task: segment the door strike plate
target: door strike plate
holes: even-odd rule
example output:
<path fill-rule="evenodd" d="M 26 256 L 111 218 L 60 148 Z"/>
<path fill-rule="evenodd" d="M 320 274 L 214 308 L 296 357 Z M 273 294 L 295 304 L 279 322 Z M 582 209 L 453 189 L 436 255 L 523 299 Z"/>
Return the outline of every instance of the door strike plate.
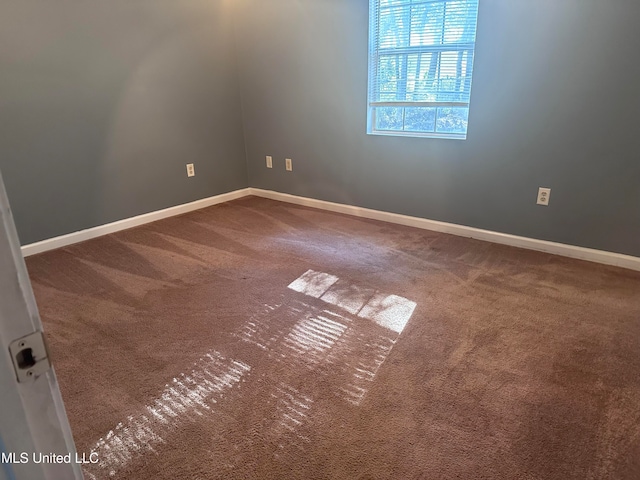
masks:
<path fill-rule="evenodd" d="M 51 367 L 46 346 L 42 332 L 38 331 L 12 342 L 9 347 L 10 352 L 18 382 L 22 383 L 32 381 L 39 376 L 48 371 Z"/>

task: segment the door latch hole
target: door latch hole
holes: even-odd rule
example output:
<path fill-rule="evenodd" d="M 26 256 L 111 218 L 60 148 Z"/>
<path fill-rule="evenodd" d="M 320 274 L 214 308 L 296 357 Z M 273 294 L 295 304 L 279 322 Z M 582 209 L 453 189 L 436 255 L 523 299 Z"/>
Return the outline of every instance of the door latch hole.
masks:
<path fill-rule="evenodd" d="M 18 352 L 16 356 L 16 360 L 20 369 L 28 369 L 32 367 L 37 363 L 33 355 L 33 349 L 27 348 Z"/>

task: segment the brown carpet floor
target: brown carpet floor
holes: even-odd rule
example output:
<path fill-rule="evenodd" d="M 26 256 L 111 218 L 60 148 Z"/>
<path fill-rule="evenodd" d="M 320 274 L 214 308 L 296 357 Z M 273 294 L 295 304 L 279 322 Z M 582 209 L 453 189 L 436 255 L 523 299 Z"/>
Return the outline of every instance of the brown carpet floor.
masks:
<path fill-rule="evenodd" d="M 28 258 L 27 262 L 79 453 L 97 452 L 100 462 L 84 469 L 88 479 L 636 479 L 640 479 L 640 273 L 463 238 L 340 215 L 253 197 L 249 197 Z"/>

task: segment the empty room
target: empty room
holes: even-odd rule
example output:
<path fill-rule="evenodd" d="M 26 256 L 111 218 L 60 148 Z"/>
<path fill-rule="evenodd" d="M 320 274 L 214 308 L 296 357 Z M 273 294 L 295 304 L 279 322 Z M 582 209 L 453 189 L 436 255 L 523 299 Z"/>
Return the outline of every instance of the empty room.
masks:
<path fill-rule="evenodd" d="M 640 479 L 640 67 L 640 2 L 615 0 L 5 0 L 0 9 L 0 480 L 210 479 L 499 480 Z"/>

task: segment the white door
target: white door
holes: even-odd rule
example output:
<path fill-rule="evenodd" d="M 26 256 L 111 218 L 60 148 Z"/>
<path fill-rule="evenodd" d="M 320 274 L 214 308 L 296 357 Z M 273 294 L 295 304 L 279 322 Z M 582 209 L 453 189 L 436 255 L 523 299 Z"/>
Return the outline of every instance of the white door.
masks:
<path fill-rule="evenodd" d="M 81 466 L 78 461 L 73 440 L 54 372 L 49 363 L 42 339 L 42 326 L 18 240 L 1 174 L 0 176 L 0 480 L 82 479 Z"/>

